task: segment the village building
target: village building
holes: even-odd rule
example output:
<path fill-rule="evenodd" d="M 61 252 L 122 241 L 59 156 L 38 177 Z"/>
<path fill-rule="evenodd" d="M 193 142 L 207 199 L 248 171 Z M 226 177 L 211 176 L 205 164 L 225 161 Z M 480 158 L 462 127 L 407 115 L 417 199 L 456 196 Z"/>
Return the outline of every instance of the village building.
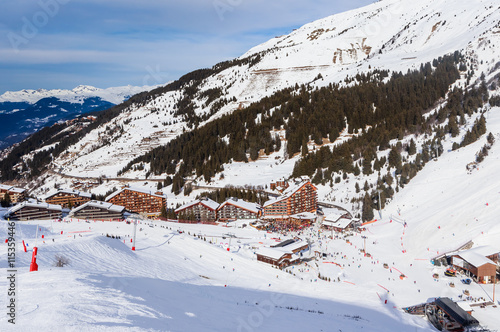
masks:
<path fill-rule="evenodd" d="M 479 322 L 460 306 L 455 302 L 449 298 L 446 297 L 436 298 L 435 304 L 439 311 L 445 314 L 447 319 L 442 322 L 445 323 L 440 325 L 447 330 L 460 331 L 464 331 L 464 328 L 468 328 L 478 326 Z"/>
<path fill-rule="evenodd" d="M 150 216 L 158 216 L 164 207 L 166 210 L 167 197 L 161 192 L 153 192 L 149 190 L 140 188 L 135 188 L 128 186 L 126 186 L 105 198 L 105 201 L 119 206 L 123 206 L 128 211 L 138 213 L 144 213 Z"/>
<path fill-rule="evenodd" d="M 342 233 L 348 230 L 353 230 L 356 228 L 356 224 L 355 219 L 350 218 L 348 213 L 334 213 L 326 216 L 323 221 L 322 226 L 333 231 Z"/>
<path fill-rule="evenodd" d="M 309 244 L 307 242 L 300 240 L 290 239 L 282 242 L 274 246 L 270 247 L 265 247 L 261 248 L 256 251 L 257 260 L 266 263 L 282 268 L 290 265 L 300 261 L 302 255 L 301 253 L 309 248 Z"/>
<path fill-rule="evenodd" d="M 302 212 L 290 216 L 290 221 L 293 223 L 302 225 L 305 224 L 311 224 L 315 222 L 317 218 L 317 214 L 316 213 L 308 212 Z"/>
<path fill-rule="evenodd" d="M 276 245 L 270 247 L 275 248 L 285 248 L 285 249 L 290 251 L 295 254 L 308 249 L 309 248 L 309 244 L 305 241 L 293 239 L 289 239 L 282 242 Z"/>
<path fill-rule="evenodd" d="M 292 261 L 292 252 L 290 251 L 273 248 L 264 247 L 256 251 L 257 260 L 266 263 L 282 268 L 290 265 Z"/>
<path fill-rule="evenodd" d="M 264 205 L 264 218 L 273 221 L 290 221 L 291 216 L 297 214 L 305 212 L 316 213 L 317 209 L 317 189 L 310 181 L 309 177 L 302 177 L 291 186 L 284 191 L 281 196 L 267 201 Z"/>
<path fill-rule="evenodd" d="M 220 205 L 216 202 L 208 198 L 202 198 L 204 199 L 199 199 L 186 204 L 176 209 L 175 212 L 178 219 L 187 220 L 206 222 L 215 222 L 217 219 L 217 210 Z"/>
<path fill-rule="evenodd" d="M 287 181 L 285 179 L 281 178 L 280 179 L 276 181 L 272 181 L 270 184 L 270 190 L 274 190 L 279 192 L 281 193 L 289 187 L 289 185 Z"/>
<path fill-rule="evenodd" d="M 91 200 L 91 193 L 84 192 L 68 189 L 59 189 L 52 192 L 47 195 L 44 199 L 45 203 L 56 205 L 60 205 L 64 208 L 73 208 L 81 205 Z"/>
<path fill-rule="evenodd" d="M 217 208 L 217 219 L 224 222 L 229 221 L 233 221 L 239 219 L 256 219 L 260 216 L 261 210 L 261 206 L 256 203 L 247 202 L 243 200 L 235 198 L 228 199 Z"/>
<path fill-rule="evenodd" d="M 103 220 L 124 220 L 125 207 L 112 204 L 108 202 L 94 201 L 90 201 L 70 211 L 69 217 L 74 218 L 80 219 Z"/>
<path fill-rule="evenodd" d="M 6 218 L 24 221 L 34 220 L 41 219 L 41 220 L 58 219 L 62 217 L 62 207 L 59 205 L 55 205 L 46 203 L 32 202 L 25 201 L 20 203 L 9 209 L 4 218 Z"/>
<path fill-rule="evenodd" d="M 26 197 L 25 198 L 26 193 L 26 189 L 22 188 L 13 187 L 8 185 L 0 184 L 0 199 L 5 199 L 5 195 L 8 194 L 10 197 L 10 201 L 14 204 L 24 201 Z"/>
<path fill-rule="evenodd" d="M 475 279 L 479 283 L 492 283 L 497 282 L 496 277 L 499 260 L 499 250 L 491 246 L 482 246 L 471 249 L 457 252 L 450 254 L 451 258 L 451 264 L 457 269 L 464 271 Z"/>

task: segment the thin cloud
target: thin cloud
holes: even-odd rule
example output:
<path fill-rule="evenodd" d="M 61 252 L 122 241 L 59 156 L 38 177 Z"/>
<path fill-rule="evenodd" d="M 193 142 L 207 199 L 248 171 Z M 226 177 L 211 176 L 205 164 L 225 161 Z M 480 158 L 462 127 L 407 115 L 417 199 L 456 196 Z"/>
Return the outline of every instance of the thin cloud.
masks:
<path fill-rule="evenodd" d="M 132 84 L 141 85 L 148 68 L 161 68 L 165 81 L 174 79 L 191 70 L 212 65 L 220 61 L 239 56 L 252 47 L 280 34 L 286 33 L 313 20 L 338 12 L 368 4 L 375 0 L 340 1 L 324 0 L 309 1 L 289 0 L 276 0 L 271 2 L 262 0 L 201 0 L 167 1 L 147 0 L 139 2 L 135 0 L 42 0 L 38 2 L 21 0 L 3 3 L 0 12 L 0 75 L 4 78 L 0 83 L 0 92 L 30 87 L 45 88 L 50 84 L 46 74 L 52 70 L 52 77 L 61 76 L 59 88 L 70 88 L 83 83 L 99 86 Z M 43 7 L 42 3 L 56 3 L 48 10 Z"/>

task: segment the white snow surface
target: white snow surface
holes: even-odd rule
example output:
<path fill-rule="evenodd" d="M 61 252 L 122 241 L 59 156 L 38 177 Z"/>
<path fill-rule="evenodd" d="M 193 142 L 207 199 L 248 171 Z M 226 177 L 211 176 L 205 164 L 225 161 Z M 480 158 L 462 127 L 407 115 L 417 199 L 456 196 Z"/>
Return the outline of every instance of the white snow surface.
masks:
<path fill-rule="evenodd" d="M 137 251 L 131 251 L 132 224 L 99 221 L 89 223 L 68 219 L 68 222 L 34 221 L 16 223 L 17 304 L 17 319 L 15 328 L 8 324 L 6 315 L 0 316 L 2 330 L 34 331 L 38 330 L 133 331 L 332 331 L 332 326 L 343 331 L 434 331 L 424 318 L 403 313 L 400 308 L 444 296 L 457 300 L 464 289 L 468 289 L 474 298 L 492 299 L 493 285 L 462 285 L 458 279 L 443 276 L 445 267 L 432 266 L 430 259 L 441 253 L 454 250 L 471 239 L 475 247 L 487 245 L 500 249 L 499 198 L 500 143 L 493 145 L 487 158 L 472 172 L 467 172 L 465 166 L 485 142 L 481 140 L 462 149 L 446 153 L 436 161 L 431 161 L 393 200 L 382 212 L 382 218 L 365 230 L 366 241 L 359 235 L 329 239 L 330 231 L 319 231 L 315 228 L 295 235 L 314 241 L 312 249 L 327 253 L 327 257 L 287 269 L 291 274 L 256 260 L 255 251 L 278 243 L 282 235 L 258 231 L 250 227 L 240 228 L 243 222 L 238 222 L 232 227 L 153 221 L 138 224 Z M 485 327 L 498 328 L 498 308 L 474 308 L 473 315 Z M 38 245 L 38 272 L 28 272 L 32 252 L 23 253 L 21 240 L 28 242 L 28 248 Z M 488 126 L 498 139 L 500 131 L 500 109 L 489 115 Z M 7 246 L 0 245 L 0 269 L 7 275 Z M 70 265 L 60 268 L 53 267 L 55 255 L 62 255 L 70 261 Z M 7 238 L 7 221 L 1 221 L 0 238 Z M 365 246 L 372 258 L 364 257 L 359 250 Z M 2 277 L 0 287 L 6 294 L 7 280 Z M 330 282 L 318 279 L 318 273 L 336 281 Z M 1 297 L 1 307 L 6 308 L 6 295 Z M 235 235 L 231 243 L 225 235 L 229 232 Z M 440 273 L 439 281 L 433 280 L 432 273 Z M 119 239 L 106 238 L 106 234 L 123 237 Z M 390 269 L 383 268 L 383 263 L 389 264 Z M 35 240 L 37 224 L 40 229 Z M 400 274 L 408 277 L 401 281 Z"/>

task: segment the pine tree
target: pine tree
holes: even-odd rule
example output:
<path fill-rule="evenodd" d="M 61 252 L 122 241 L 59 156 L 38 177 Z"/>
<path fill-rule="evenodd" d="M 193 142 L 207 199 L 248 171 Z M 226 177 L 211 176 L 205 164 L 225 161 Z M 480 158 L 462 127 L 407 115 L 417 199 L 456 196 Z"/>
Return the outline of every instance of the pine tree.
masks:
<path fill-rule="evenodd" d="M 356 176 L 360 175 L 361 172 L 360 169 L 357 164 L 356 164 L 354 168 L 353 169 L 353 174 Z"/>
<path fill-rule="evenodd" d="M 166 207 L 163 205 L 162 205 L 160 213 L 160 217 L 164 218 L 168 218 Z"/>
<path fill-rule="evenodd" d="M 389 166 L 391 167 L 398 168 L 401 164 L 401 156 L 399 152 L 397 151 L 396 147 L 392 146 L 391 150 L 388 157 Z"/>
<path fill-rule="evenodd" d="M 494 135 L 490 132 L 487 137 L 487 142 L 491 145 L 493 145 L 495 141 L 495 139 Z"/>
<path fill-rule="evenodd" d="M 364 221 L 368 221 L 373 220 L 374 216 L 373 212 L 372 201 L 368 193 L 366 193 L 363 200 L 362 214 L 362 218 Z"/>
<path fill-rule="evenodd" d="M 394 179 L 389 171 L 384 178 L 386 183 L 387 183 L 388 186 L 392 186 Z"/>
<path fill-rule="evenodd" d="M 413 138 L 410 141 L 410 143 L 408 149 L 408 154 L 410 155 L 414 155 L 416 152 L 416 144 Z"/>
<path fill-rule="evenodd" d="M 363 174 L 368 175 L 369 175 L 373 173 L 371 165 L 371 161 L 367 158 L 366 157 L 363 161 Z"/>
<path fill-rule="evenodd" d="M 11 198 L 9 193 L 7 191 L 4 195 L 4 196 L 0 203 L 2 207 L 9 207 L 11 204 Z"/>
<path fill-rule="evenodd" d="M 304 140 L 302 144 L 301 151 L 303 157 L 307 156 L 308 154 L 308 147 L 307 140 Z"/>
<path fill-rule="evenodd" d="M 448 123 L 449 129 L 449 133 L 450 133 L 452 137 L 454 137 L 458 136 L 459 132 L 459 129 L 456 118 L 455 116 L 450 116 L 449 121 L 449 125 Z"/>

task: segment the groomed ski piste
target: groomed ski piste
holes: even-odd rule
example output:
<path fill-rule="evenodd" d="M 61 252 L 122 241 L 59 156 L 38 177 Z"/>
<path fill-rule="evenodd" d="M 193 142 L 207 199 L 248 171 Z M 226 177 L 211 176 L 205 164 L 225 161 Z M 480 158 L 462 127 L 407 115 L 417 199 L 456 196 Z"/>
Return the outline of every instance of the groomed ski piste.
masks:
<path fill-rule="evenodd" d="M 485 143 L 486 135 L 473 144 L 455 151 L 447 150 L 436 160 L 430 161 L 407 186 L 400 190 L 372 224 L 361 234 L 330 239 L 331 231 L 321 231 L 317 225 L 305 231 L 285 236 L 242 226 L 246 221 L 238 221 L 231 227 L 144 220 L 138 224 L 136 251 L 131 251 L 133 226 L 124 222 L 64 220 L 60 222 L 44 220 L 15 223 L 17 284 L 16 289 L 16 325 L 9 324 L 7 313 L 7 247 L 3 239 L 7 238 L 7 221 L 2 220 L 0 230 L 1 307 L 6 312 L 0 316 L 1 331 L 338 331 L 435 331 L 426 319 L 404 313 L 401 308 L 430 301 L 437 297 L 449 297 L 456 301 L 466 288 L 477 303 L 493 300 L 493 285 L 461 284 L 458 277 L 444 277 L 445 266 L 433 266 L 429 260 L 442 253 L 453 250 L 472 239 L 474 246 L 489 245 L 500 248 L 500 224 L 498 220 L 500 199 L 500 108 L 492 108 L 487 114 L 488 131 L 494 134 L 497 141 L 479 167 L 471 172 L 466 167 Z M 293 236 L 312 240 L 311 257 L 315 251 L 330 253 L 325 257 L 281 270 L 256 260 L 255 251 Z M 475 306 L 472 314 L 486 329 L 499 330 L 499 308 Z M 28 272 L 34 245 L 38 247 L 38 272 Z M 70 263 L 63 267 L 55 267 L 55 255 L 65 257 Z M 364 246 L 371 257 L 365 257 L 360 251 Z M 28 244 L 27 253 L 23 251 L 22 240 Z M 332 281 L 320 280 L 319 273 Z M 439 273 L 439 279 L 432 278 L 434 273 Z M 497 288 L 495 303 L 500 294 Z"/>

